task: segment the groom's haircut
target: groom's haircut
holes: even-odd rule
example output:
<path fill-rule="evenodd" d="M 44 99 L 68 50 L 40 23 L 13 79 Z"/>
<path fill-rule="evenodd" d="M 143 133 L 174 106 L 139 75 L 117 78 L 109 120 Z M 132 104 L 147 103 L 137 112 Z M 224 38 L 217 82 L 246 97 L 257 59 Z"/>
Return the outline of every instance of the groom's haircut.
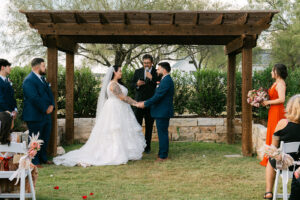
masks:
<path fill-rule="evenodd" d="M 161 66 L 163 68 L 169 73 L 171 70 L 170 64 L 167 62 L 162 62 L 157 65 Z"/>
<path fill-rule="evenodd" d="M 11 66 L 11 62 L 10 64 L 6 59 L 0 59 L 0 71 L 2 67 Z"/>
<path fill-rule="evenodd" d="M 142 60 L 149 59 L 150 59 L 153 64 L 153 57 L 149 54 L 145 54 L 142 58 Z"/>
<path fill-rule="evenodd" d="M 34 67 L 38 65 L 39 65 L 44 62 L 44 59 L 42 58 L 34 58 L 31 62 L 31 66 Z"/>

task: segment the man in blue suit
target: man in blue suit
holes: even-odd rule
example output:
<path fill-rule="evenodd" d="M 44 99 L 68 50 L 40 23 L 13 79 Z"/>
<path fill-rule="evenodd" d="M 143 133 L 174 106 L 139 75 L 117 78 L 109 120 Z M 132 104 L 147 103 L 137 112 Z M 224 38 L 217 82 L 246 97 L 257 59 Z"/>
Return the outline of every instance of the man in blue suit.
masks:
<path fill-rule="evenodd" d="M 162 76 L 160 83 L 157 87 L 153 96 L 149 99 L 143 102 L 137 103 L 137 107 L 142 108 L 146 107 L 150 107 L 151 112 L 151 116 L 156 119 L 156 124 L 159 140 L 159 151 L 157 161 L 164 161 L 168 159 L 169 145 L 168 129 L 169 125 L 169 121 L 173 114 L 173 104 L 174 88 L 174 84 L 172 79 L 170 75 L 171 68 L 169 62 L 162 62 L 158 64 L 157 74 Z"/>
<path fill-rule="evenodd" d="M 24 80 L 23 83 L 24 102 L 23 115 L 23 119 L 27 124 L 29 131 L 30 135 L 39 133 L 40 134 L 39 138 L 43 140 L 44 142 L 40 150 L 32 161 L 32 163 L 36 165 L 40 168 L 42 163 L 51 164 L 47 157 L 47 148 L 50 137 L 52 124 L 51 117 L 51 113 L 53 112 L 55 103 L 54 102 L 54 98 L 52 93 L 51 88 L 49 83 L 45 81 L 44 75 L 46 75 L 46 68 L 44 60 L 41 58 L 36 58 L 31 61 L 32 71 Z"/>
<path fill-rule="evenodd" d="M 11 63 L 4 59 L 0 59 L 0 68 L 1 66 L 0 73 L 0 112 L 8 111 L 11 112 L 14 118 L 15 119 L 17 115 L 17 106 L 16 101 L 14 95 L 14 90 L 10 81 L 7 76 L 10 74 L 11 70 Z"/>

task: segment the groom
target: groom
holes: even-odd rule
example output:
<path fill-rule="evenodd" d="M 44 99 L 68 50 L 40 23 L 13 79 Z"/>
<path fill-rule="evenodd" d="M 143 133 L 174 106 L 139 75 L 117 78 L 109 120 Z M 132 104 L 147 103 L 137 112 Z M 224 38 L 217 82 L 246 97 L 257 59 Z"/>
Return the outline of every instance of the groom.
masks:
<path fill-rule="evenodd" d="M 47 157 L 47 148 L 50 137 L 52 124 L 51 119 L 51 113 L 53 112 L 55 103 L 54 102 L 54 98 L 50 86 L 50 84 L 45 81 L 44 75 L 46 75 L 46 68 L 44 60 L 41 58 L 36 58 L 31 61 L 32 71 L 24 80 L 23 83 L 24 102 L 23 115 L 23 119 L 27 124 L 29 131 L 30 135 L 39 133 L 39 139 L 42 139 L 44 142 L 40 150 L 32 161 L 33 165 L 34 163 L 39 168 L 43 167 L 39 164 L 45 163 L 46 164 L 51 164 Z"/>
<path fill-rule="evenodd" d="M 173 105 L 174 85 L 173 81 L 170 75 L 171 68 L 169 62 L 162 62 L 158 64 L 157 74 L 162 76 L 160 83 L 157 87 L 155 91 L 154 96 L 146 101 L 137 103 L 137 107 L 141 108 L 145 108 L 150 107 L 151 111 L 151 115 L 156 121 L 157 130 L 159 139 L 159 151 L 157 161 L 165 161 L 168 157 L 169 145 L 168 128 L 170 119 L 173 115 Z"/>

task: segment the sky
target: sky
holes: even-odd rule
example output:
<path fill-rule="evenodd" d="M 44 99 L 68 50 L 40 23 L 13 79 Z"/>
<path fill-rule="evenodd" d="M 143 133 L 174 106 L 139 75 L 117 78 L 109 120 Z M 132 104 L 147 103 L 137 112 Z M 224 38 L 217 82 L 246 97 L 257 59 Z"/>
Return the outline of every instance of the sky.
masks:
<path fill-rule="evenodd" d="M 6 28 L 5 22 L 6 16 L 6 11 L 9 0 L 0 0 L 0 27 L 2 30 Z M 5 53 L 0 47 L 0 58 L 4 58 L 10 60 L 8 61 L 12 62 L 14 61 L 15 53 L 16 52 L 11 51 L 7 51 L 7 49 Z M 235 6 L 231 9 L 238 9 L 244 7 L 246 4 L 247 6 L 247 0 L 236 0 L 233 6 Z M 82 60 L 77 58 L 79 57 L 78 55 L 75 61 L 75 65 L 78 64 L 80 64 L 80 60 Z M 227 3 L 232 3 L 232 0 L 222 0 L 222 2 Z M 219 0 L 212 0 L 212 2 L 221 1 Z M 98 71 L 101 72 L 102 72 L 102 70 Z"/>

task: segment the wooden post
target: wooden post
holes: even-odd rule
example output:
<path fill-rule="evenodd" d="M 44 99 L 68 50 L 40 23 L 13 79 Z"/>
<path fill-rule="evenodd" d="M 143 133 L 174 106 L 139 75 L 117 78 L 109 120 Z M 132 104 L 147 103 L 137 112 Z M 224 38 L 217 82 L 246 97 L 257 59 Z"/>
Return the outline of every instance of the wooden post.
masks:
<path fill-rule="evenodd" d="M 244 156 L 252 156 L 252 107 L 247 102 L 247 97 L 248 91 L 252 89 L 252 48 L 245 48 L 245 46 L 242 50 L 242 152 Z"/>
<path fill-rule="evenodd" d="M 233 144 L 235 141 L 234 122 L 235 114 L 235 104 L 236 92 L 235 90 L 236 86 L 236 82 L 235 78 L 236 74 L 236 54 L 234 53 L 232 53 L 228 55 L 228 61 L 227 80 L 227 143 L 229 144 Z"/>
<path fill-rule="evenodd" d="M 52 156 L 56 156 L 57 152 L 57 108 L 58 86 L 57 82 L 58 66 L 58 51 L 57 47 L 48 47 L 47 54 L 48 59 L 47 78 L 48 80 L 51 84 L 51 88 L 53 93 L 55 104 L 55 109 L 52 114 L 52 130 L 49 144 L 48 149 L 49 154 Z"/>
<path fill-rule="evenodd" d="M 65 129 L 66 131 L 65 140 L 67 144 L 73 144 L 74 138 L 74 53 L 66 53 L 66 108 L 66 120 Z"/>

